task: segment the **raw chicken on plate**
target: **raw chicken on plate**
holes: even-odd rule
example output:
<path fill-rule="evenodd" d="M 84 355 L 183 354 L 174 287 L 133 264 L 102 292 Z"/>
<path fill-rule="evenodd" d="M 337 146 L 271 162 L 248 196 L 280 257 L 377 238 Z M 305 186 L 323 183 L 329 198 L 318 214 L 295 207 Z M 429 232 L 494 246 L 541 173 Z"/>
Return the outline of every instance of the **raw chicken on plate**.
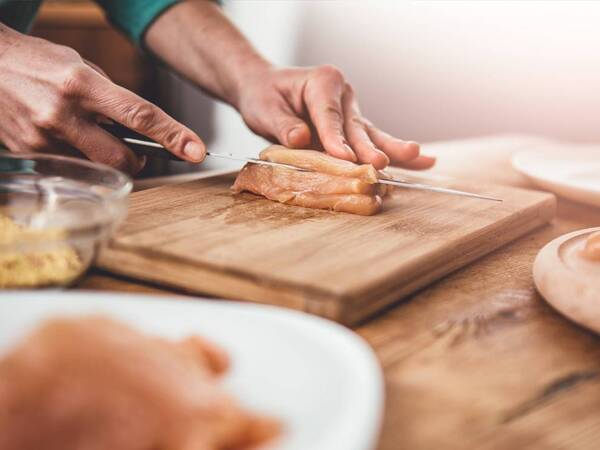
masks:
<path fill-rule="evenodd" d="M 107 318 L 94 316 L 78 319 L 54 319 L 42 325 L 0 361 L 0 450 L 237 450 L 253 448 L 278 434 L 279 425 L 276 421 L 248 413 L 220 388 L 218 380 L 228 367 L 228 360 L 224 352 L 213 344 L 195 336 L 176 342 L 144 335 L 123 324 Z"/>

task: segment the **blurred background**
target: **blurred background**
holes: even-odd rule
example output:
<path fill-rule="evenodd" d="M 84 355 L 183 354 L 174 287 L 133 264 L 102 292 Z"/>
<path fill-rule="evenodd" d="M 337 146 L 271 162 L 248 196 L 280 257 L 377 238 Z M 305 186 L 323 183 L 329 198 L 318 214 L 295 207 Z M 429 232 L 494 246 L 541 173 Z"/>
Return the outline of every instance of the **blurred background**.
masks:
<path fill-rule="evenodd" d="M 597 49 L 600 42 L 600 2 L 582 1 L 485 1 L 315 0 L 225 0 L 222 5 L 229 16 L 270 60 L 280 65 L 313 65 L 332 63 L 340 67 L 355 87 L 364 113 L 375 123 L 398 137 L 425 142 L 503 133 L 532 134 L 572 141 L 600 141 L 600 130 L 596 122 L 600 108 L 600 60 Z M 45 3 L 34 34 L 70 45 L 105 69 L 114 80 L 152 99 L 200 134 L 213 150 L 255 155 L 266 143 L 246 129 L 240 118 L 230 107 L 213 102 L 197 89 L 145 58 L 105 22 L 101 11 L 91 1 L 56 0 Z M 189 170 L 184 164 L 158 162 L 150 169 L 155 173 L 177 172 Z"/>

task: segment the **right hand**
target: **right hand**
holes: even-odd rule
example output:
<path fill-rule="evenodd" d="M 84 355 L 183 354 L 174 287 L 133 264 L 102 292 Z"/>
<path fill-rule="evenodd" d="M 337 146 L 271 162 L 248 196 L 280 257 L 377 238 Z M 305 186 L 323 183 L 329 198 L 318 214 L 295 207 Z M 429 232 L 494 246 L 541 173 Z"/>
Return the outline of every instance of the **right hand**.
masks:
<path fill-rule="evenodd" d="M 105 117 L 119 123 L 156 141 L 178 157 L 191 162 L 202 162 L 206 153 L 205 144 L 194 132 L 173 119 L 158 107 L 112 82 L 100 71 L 87 64 L 75 50 L 37 38 L 24 35 L 0 24 L 0 139 L 12 152 L 59 152 L 74 148 L 81 152 L 91 160 L 109 165 L 132 174 L 140 170 L 143 164 L 125 144 L 105 131 L 97 125 L 98 117 Z"/>

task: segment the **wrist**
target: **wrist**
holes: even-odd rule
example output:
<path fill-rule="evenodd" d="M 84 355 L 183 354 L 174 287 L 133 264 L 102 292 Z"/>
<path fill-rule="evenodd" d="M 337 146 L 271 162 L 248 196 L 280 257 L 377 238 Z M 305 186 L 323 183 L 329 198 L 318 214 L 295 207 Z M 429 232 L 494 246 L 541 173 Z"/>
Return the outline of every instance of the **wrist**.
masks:
<path fill-rule="evenodd" d="M 248 85 L 252 84 L 255 80 L 260 79 L 266 75 L 273 67 L 271 63 L 257 53 L 254 53 L 238 59 L 236 65 L 236 69 L 232 71 L 235 75 L 232 79 L 230 91 L 226 99 L 229 104 L 239 111 L 240 107 L 240 100 Z"/>

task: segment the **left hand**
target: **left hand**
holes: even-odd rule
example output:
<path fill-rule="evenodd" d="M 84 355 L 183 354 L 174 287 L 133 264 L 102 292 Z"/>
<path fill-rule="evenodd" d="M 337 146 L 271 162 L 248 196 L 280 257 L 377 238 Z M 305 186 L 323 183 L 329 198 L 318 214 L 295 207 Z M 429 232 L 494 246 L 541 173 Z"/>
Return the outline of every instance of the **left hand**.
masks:
<path fill-rule="evenodd" d="M 360 163 L 369 163 L 379 170 L 385 168 L 388 164 L 418 170 L 430 168 L 435 162 L 434 158 L 420 154 L 419 143 L 398 139 L 377 128 L 361 114 L 352 86 L 346 82 L 342 73 L 334 66 L 326 65 L 314 68 L 269 68 L 247 78 L 240 87 L 236 105 L 247 125 L 257 134 L 291 148 L 314 148 L 323 149 L 332 156 Z"/>

